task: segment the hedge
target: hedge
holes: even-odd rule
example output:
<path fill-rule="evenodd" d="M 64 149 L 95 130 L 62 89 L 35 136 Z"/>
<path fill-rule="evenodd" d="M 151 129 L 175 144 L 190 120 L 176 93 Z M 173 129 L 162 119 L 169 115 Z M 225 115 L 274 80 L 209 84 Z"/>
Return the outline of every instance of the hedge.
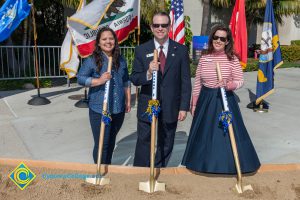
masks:
<path fill-rule="evenodd" d="M 300 40 L 292 40 L 291 43 L 291 45 L 296 45 L 300 46 Z"/>
<path fill-rule="evenodd" d="M 294 45 L 290 45 L 292 46 L 281 46 L 281 51 L 283 60 L 289 62 L 295 62 L 300 61 L 300 46 Z"/>

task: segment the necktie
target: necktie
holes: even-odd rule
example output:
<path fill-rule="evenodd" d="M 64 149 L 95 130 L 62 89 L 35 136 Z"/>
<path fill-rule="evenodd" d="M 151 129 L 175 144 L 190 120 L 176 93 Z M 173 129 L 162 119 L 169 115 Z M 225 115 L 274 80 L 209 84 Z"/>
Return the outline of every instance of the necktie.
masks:
<path fill-rule="evenodd" d="M 165 55 L 163 51 L 163 46 L 158 47 L 160 48 L 159 56 L 160 66 L 160 70 L 162 74 L 164 73 L 164 69 L 166 61 L 166 59 Z"/>

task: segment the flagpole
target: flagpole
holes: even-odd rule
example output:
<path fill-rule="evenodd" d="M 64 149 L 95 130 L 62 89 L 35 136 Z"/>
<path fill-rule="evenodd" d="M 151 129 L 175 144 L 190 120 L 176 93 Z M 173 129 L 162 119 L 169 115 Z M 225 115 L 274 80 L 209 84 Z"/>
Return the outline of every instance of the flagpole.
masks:
<path fill-rule="evenodd" d="M 138 0 L 138 34 L 137 43 L 139 46 L 140 42 L 140 23 L 141 9 L 140 8 L 141 4 L 140 1 L 142 0 Z"/>
<path fill-rule="evenodd" d="M 139 47 L 140 43 L 140 0 L 138 2 L 138 27 L 137 40 L 137 44 Z M 137 85 L 136 88 L 136 95 L 135 102 L 135 106 L 137 106 L 138 100 L 139 91 L 139 87 Z"/>
<path fill-rule="evenodd" d="M 37 35 L 36 26 L 34 10 L 34 0 L 31 0 L 32 8 L 31 7 L 32 15 L 32 20 L 34 32 L 34 49 L 35 67 L 36 84 L 37 86 L 37 96 L 32 98 L 32 99 L 28 101 L 28 104 L 31 105 L 45 105 L 51 103 L 47 98 L 43 97 L 40 96 L 40 90 L 39 73 L 39 67 L 37 57 Z"/>

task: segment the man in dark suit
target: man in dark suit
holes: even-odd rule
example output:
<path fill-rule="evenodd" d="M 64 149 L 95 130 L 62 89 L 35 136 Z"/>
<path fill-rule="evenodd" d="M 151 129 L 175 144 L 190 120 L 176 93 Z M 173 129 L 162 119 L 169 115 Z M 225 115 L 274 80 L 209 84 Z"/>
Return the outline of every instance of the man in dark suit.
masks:
<path fill-rule="evenodd" d="M 155 38 L 135 48 L 135 56 L 131 80 L 134 85 L 138 86 L 142 86 L 138 101 L 137 116 L 138 120 L 137 129 L 137 133 L 138 137 L 135 151 L 134 166 L 150 167 L 150 146 L 151 124 L 145 112 L 148 106 L 148 102 L 152 97 L 152 72 L 158 70 L 158 78 L 157 99 L 160 101 L 161 111 L 158 117 L 157 147 L 155 162 L 155 167 L 166 167 L 172 152 L 177 124 L 178 120 L 181 121 L 185 120 L 190 105 L 191 89 L 191 83 L 189 61 L 188 48 L 170 39 L 168 35 L 170 28 L 170 19 L 168 14 L 164 12 L 154 14 L 151 29 Z M 159 58 L 159 62 L 153 61 L 153 56 L 154 48 L 158 50 Z"/>

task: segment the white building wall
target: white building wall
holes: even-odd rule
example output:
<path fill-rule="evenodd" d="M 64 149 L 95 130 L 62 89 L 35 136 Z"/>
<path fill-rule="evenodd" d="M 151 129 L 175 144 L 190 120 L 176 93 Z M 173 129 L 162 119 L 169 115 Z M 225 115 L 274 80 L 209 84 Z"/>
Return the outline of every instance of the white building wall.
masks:
<path fill-rule="evenodd" d="M 296 25 L 296 21 L 294 18 L 294 16 L 289 16 L 291 17 L 284 17 L 283 22 L 284 20 L 284 24 L 278 27 L 278 31 L 280 42 L 283 45 L 288 45 L 292 44 L 289 42 L 292 40 L 300 40 L 300 25 L 298 28 Z"/>
<path fill-rule="evenodd" d="M 202 1 L 200 0 L 185 0 L 183 1 L 184 5 L 184 15 L 189 16 L 190 16 L 191 21 L 190 22 L 193 35 L 200 35 L 202 22 L 202 14 L 203 10 Z"/>
<path fill-rule="evenodd" d="M 291 17 L 284 17 L 283 19 L 284 23 L 281 25 L 277 25 L 278 34 L 279 36 L 279 40 L 281 45 L 289 45 L 291 44 L 291 40 L 300 40 L 300 27 L 298 27 L 296 26 L 296 22 L 293 16 L 289 16 Z M 257 29 L 257 36 L 256 43 L 260 45 L 261 39 L 262 25 L 259 25 Z"/>
<path fill-rule="evenodd" d="M 200 0 L 184 0 L 184 14 L 188 16 L 190 16 L 191 29 L 193 33 L 193 35 L 200 35 L 202 22 L 202 16 L 203 8 L 202 1 Z M 293 16 L 289 16 L 291 17 L 284 17 L 283 20 L 284 21 L 283 25 L 279 26 L 278 27 L 278 31 L 281 45 L 290 45 L 290 41 L 293 40 L 300 40 L 300 15 L 298 18 L 298 23 L 296 27 L 296 21 Z M 260 44 L 261 37 L 262 27 L 258 25 L 257 27 L 256 42 L 258 44 Z M 252 38 L 249 34 L 249 44 L 251 43 L 255 43 L 255 27 L 250 35 L 251 34 L 252 34 Z M 217 17 L 216 18 L 213 14 L 211 17 L 211 23 L 222 20 Z M 226 13 L 229 11 L 226 9 L 224 9 L 224 13 Z M 223 20 L 228 21 L 228 18 Z"/>

